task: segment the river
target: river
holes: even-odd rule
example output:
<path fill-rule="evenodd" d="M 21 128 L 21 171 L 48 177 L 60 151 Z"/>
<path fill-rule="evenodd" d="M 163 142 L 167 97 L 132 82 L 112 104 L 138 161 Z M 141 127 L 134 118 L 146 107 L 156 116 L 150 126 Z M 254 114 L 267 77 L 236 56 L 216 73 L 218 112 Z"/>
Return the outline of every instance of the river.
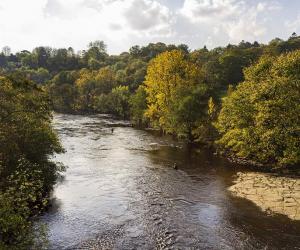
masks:
<path fill-rule="evenodd" d="M 177 142 L 166 136 L 159 136 L 154 133 L 132 128 L 125 122 L 114 120 L 107 116 L 89 116 L 55 115 L 53 124 L 67 153 L 56 156 L 55 160 L 60 161 L 68 167 L 62 179 L 55 187 L 51 209 L 41 217 L 40 222 L 47 225 L 49 244 L 49 249 L 300 249 L 300 222 L 291 220 L 283 215 L 270 215 L 248 200 L 233 196 L 227 189 L 232 185 L 237 171 L 246 171 L 223 160 L 204 150 L 192 150 L 182 142 Z M 176 162 L 178 169 L 172 168 Z"/>

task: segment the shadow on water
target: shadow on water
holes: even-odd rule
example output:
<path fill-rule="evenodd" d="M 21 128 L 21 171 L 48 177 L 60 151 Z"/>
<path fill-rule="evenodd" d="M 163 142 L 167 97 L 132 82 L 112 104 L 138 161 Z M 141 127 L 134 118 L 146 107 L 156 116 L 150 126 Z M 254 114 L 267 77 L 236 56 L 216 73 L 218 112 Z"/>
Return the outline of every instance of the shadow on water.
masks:
<path fill-rule="evenodd" d="M 184 182 L 188 181 L 189 186 L 183 187 L 180 183 L 176 183 L 178 190 L 175 192 L 178 196 L 179 190 L 185 190 L 185 203 L 192 205 L 189 209 L 193 207 L 197 209 L 197 214 L 206 231 L 208 230 L 213 236 L 214 240 L 219 239 L 219 243 L 210 244 L 207 246 L 215 246 L 224 248 L 249 249 L 300 249 L 300 225 L 299 221 L 293 221 L 282 215 L 270 215 L 264 212 L 250 201 L 243 199 L 234 197 L 226 191 L 229 186 L 231 186 L 237 172 L 241 171 L 245 172 L 250 171 L 241 166 L 234 165 L 223 159 L 216 157 L 208 150 L 199 150 L 189 147 L 184 147 L 180 149 L 174 147 L 170 147 L 160 151 L 150 152 L 149 157 L 154 164 L 159 164 L 165 160 L 165 166 L 170 167 L 170 163 L 175 161 L 178 165 L 182 175 L 186 175 Z M 192 216 L 192 223 L 198 220 Z M 178 201 L 183 201 L 183 199 L 174 199 Z M 168 178 L 163 178 L 168 183 Z M 180 181 L 180 177 L 175 180 Z M 195 232 L 195 235 L 200 234 Z"/>
<path fill-rule="evenodd" d="M 299 249 L 300 223 L 283 216 L 269 216 L 252 203 L 244 199 L 234 197 L 226 190 L 231 186 L 237 172 L 246 170 L 217 157 L 207 150 L 194 149 L 181 142 L 177 142 L 168 137 L 163 137 L 129 127 L 127 122 L 115 121 L 107 116 L 82 116 L 56 115 L 54 125 L 67 152 L 55 158 L 68 166 L 65 178 L 55 189 L 52 210 L 41 218 L 41 222 L 46 223 L 49 230 L 49 239 L 52 249 L 162 249 L 166 248 L 183 249 Z M 178 169 L 173 168 L 175 162 Z M 110 127 L 114 127 L 113 133 Z"/>

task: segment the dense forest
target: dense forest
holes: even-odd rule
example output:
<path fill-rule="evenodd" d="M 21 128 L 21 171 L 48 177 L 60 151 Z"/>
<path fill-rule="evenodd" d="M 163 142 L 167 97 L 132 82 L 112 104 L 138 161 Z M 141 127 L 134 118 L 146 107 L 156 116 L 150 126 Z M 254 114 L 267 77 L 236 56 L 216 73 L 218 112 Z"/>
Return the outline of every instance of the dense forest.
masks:
<path fill-rule="evenodd" d="M 12 55 L 9 47 L 5 47 L 0 55 L 0 66 L 3 74 L 14 74 L 18 73 L 31 80 L 49 94 L 53 109 L 58 112 L 69 113 L 108 113 L 120 118 L 130 119 L 135 126 L 143 127 L 151 126 L 162 131 L 193 142 L 216 146 L 221 151 L 258 163 L 282 166 L 299 164 L 299 61 L 300 37 L 294 33 L 288 40 L 274 39 L 267 45 L 242 41 L 237 45 L 230 45 L 209 50 L 205 48 L 192 51 L 184 44 L 176 46 L 162 43 L 150 44 L 144 47 L 134 46 L 127 52 L 116 55 L 108 55 L 104 41 L 91 42 L 86 50 L 75 53 L 73 49 L 55 49 L 48 47 L 38 47 L 31 52 L 25 50 Z"/>
<path fill-rule="evenodd" d="M 38 47 L 31 52 L 23 50 L 13 55 L 9 47 L 4 47 L 0 56 L 0 126 L 0 248 L 25 248 L 33 243 L 35 237 L 30 233 L 32 224 L 28 218 L 40 213 L 47 206 L 49 194 L 59 173 L 63 167 L 50 161 L 49 156 L 63 151 L 56 136 L 51 127 L 52 109 L 57 112 L 77 114 L 86 114 L 107 113 L 123 119 L 130 119 L 133 125 L 140 127 L 152 127 L 186 140 L 190 143 L 215 147 L 219 152 L 229 156 L 244 159 L 257 165 L 277 167 L 299 166 L 300 160 L 300 37 L 294 34 L 287 40 L 275 39 L 268 44 L 251 43 L 243 41 L 237 45 L 230 45 L 209 50 L 205 48 L 192 51 L 184 44 L 176 46 L 162 43 L 150 44 L 144 47 L 134 46 L 127 52 L 116 55 L 108 55 L 105 43 L 101 41 L 91 42 L 86 50 L 75 53 L 73 49 L 55 49 L 48 47 Z"/>

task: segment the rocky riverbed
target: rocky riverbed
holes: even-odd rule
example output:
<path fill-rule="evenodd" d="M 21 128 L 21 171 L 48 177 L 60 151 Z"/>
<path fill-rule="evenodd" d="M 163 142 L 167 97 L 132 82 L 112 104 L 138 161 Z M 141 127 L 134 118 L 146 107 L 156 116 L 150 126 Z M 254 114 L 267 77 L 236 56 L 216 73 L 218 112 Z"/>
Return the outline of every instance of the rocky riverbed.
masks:
<path fill-rule="evenodd" d="M 250 173 L 241 173 L 239 172 L 233 186 L 228 189 L 236 196 L 250 200 L 258 206 L 264 211 L 271 213 L 283 214 L 294 220 L 300 220 L 300 178 L 286 177 L 281 177 L 274 174 L 268 174 L 252 172 Z"/>

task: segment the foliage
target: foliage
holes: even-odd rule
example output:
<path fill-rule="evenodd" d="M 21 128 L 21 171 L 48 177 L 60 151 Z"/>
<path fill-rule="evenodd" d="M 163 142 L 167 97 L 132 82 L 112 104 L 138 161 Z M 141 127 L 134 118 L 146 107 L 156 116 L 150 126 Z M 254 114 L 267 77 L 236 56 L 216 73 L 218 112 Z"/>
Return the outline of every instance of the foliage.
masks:
<path fill-rule="evenodd" d="M 228 97 L 224 98 L 222 108 L 216 125 L 221 135 L 221 139 L 217 142 L 232 154 L 265 164 L 273 164 L 281 166 L 286 165 L 297 165 L 300 161 L 300 97 L 300 51 L 296 51 L 291 53 L 285 54 L 277 58 L 266 57 L 261 59 L 259 63 L 245 70 L 245 81 L 236 88 Z"/>
<path fill-rule="evenodd" d="M 61 71 L 61 72 L 53 77 L 53 78 L 45 88 L 51 99 L 52 108 L 58 112 L 69 113 L 74 113 L 76 109 L 76 104 L 78 97 L 78 90 L 75 85 L 75 81 L 78 76 L 78 71 Z"/>
<path fill-rule="evenodd" d="M 186 136 L 192 141 L 194 140 L 193 130 L 200 121 L 200 119 L 204 119 L 205 114 L 205 109 L 207 105 L 207 86 L 199 81 L 199 70 L 197 66 L 190 61 L 182 51 L 178 50 L 172 50 L 174 51 L 166 52 L 161 54 L 151 61 L 148 67 L 145 83 L 145 88 L 147 95 L 147 100 L 148 106 L 146 114 L 152 124 L 162 129 L 166 132 Z"/>
<path fill-rule="evenodd" d="M 51 127 L 51 112 L 48 99 L 46 95 L 41 89 L 31 82 L 18 75 L 2 77 L 0 77 L 0 198 L 0 247 L 10 249 L 26 249 L 28 245 L 32 245 L 34 240 L 34 235 L 32 235 L 32 226 L 29 218 L 43 210 L 47 204 L 48 199 L 48 195 L 51 190 L 59 172 L 64 169 L 49 160 L 49 157 L 54 153 L 61 153 L 62 149 L 56 136 Z"/>
<path fill-rule="evenodd" d="M 33 231 L 33 224 L 29 218 L 33 215 L 38 214 L 48 203 L 48 199 L 43 192 L 43 173 L 38 165 L 33 165 L 24 158 L 19 160 L 17 167 L 15 172 L 8 176 L 7 187 L 4 192 L 0 192 L 0 249 L 26 249 L 34 247 L 38 243 L 39 245 L 41 240 L 43 245 L 47 243 L 45 236 L 41 235 L 38 236 L 39 243 L 35 239 L 36 239 L 35 231 Z M 40 237 L 44 237 L 43 241 L 42 239 Z"/>
<path fill-rule="evenodd" d="M 148 120 L 145 116 L 145 112 L 147 108 L 147 101 L 146 103 L 147 94 L 143 85 L 140 85 L 138 89 L 136 91 L 130 98 L 129 102 L 130 108 L 130 117 L 133 124 L 139 127 L 147 126 L 148 122 Z"/>
<path fill-rule="evenodd" d="M 98 96 L 105 95 L 109 94 L 116 85 L 115 74 L 110 68 L 106 67 L 96 71 L 91 71 L 84 69 L 79 72 L 79 77 L 76 81 L 76 86 L 78 90 L 79 94 L 79 100 L 77 108 L 82 111 L 91 112 L 95 111 L 96 107 L 96 100 Z"/>
<path fill-rule="evenodd" d="M 111 110 L 110 112 L 118 117 L 125 118 L 123 119 L 128 118 L 129 114 L 128 115 L 129 109 L 129 97 L 130 95 L 129 90 L 127 86 L 119 86 L 115 88 L 114 88 L 109 96 L 109 97 L 111 101 Z"/>
<path fill-rule="evenodd" d="M 259 163 L 280 166 L 297 165 L 300 161 L 300 38 L 294 33 L 288 40 L 274 39 L 267 45 L 243 41 L 239 44 L 209 50 L 205 47 L 191 52 L 187 45 L 167 45 L 163 43 L 151 43 L 145 47 L 133 46 L 130 50 L 119 55 L 108 55 L 104 41 L 91 42 L 86 50 L 75 53 L 72 48 L 63 48 L 37 47 L 31 52 L 24 50 L 12 55 L 10 47 L 5 47 L 0 54 L 0 74 L 5 76 L 0 76 L 0 249 L 42 249 L 43 240 L 38 243 L 33 232 L 31 218 L 42 211 L 48 205 L 48 197 L 59 173 L 63 167 L 50 161 L 49 157 L 55 153 L 63 152 L 58 139 L 51 127 L 51 107 L 56 111 L 70 113 L 108 113 L 124 119 L 129 119 L 137 126 L 152 126 L 187 140 L 213 144 L 219 132 L 218 146 L 231 155 L 245 158 Z M 38 239 L 43 239 L 42 232 Z"/>
<path fill-rule="evenodd" d="M 210 50 L 205 47 L 192 51 L 184 44 L 176 45 L 169 45 L 159 42 L 141 46 L 136 45 L 130 48 L 128 52 L 124 52 L 118 55 L 108 55 L 106 44 L 102 41 L 90 42 L 86 49 L 75 53 L 73 48 L 63 48 L 37 47 L 32 52 L 24 50 L 12 55 L 10 48 L 4 48 L 0 56 L 0 72 L 4 73 L 13 72 L 21 72 L 28 78 L 43 86 L 50 96 L 52 105 L 55 111 L 67 113 L 108 113 L 122 118 L 131 119 L 132 123 L 138 126 L 153 126 L 180 137 L 212 144 L 218 133 L 212 124 L 217 118 L 223 96 L 231 96 L 243 81 L 264 82 L 270 81 L 267 74 L 271 74 L 274 81 L 283 81 L 280 65 L 275 71 L 274 60 L 282 54 L 300 49 L 300 37 L 293 33 L 290 38 L 286 40 L 276 38 L 266 45 L 255 42 L 242 41 L 236 45 L 229 44 L 224 47 L 218 47 Z M 299 70 L 296 68 L 288 74 L 298 77 Z M 245 90 L 245 100 L 252 93 Z"/>

